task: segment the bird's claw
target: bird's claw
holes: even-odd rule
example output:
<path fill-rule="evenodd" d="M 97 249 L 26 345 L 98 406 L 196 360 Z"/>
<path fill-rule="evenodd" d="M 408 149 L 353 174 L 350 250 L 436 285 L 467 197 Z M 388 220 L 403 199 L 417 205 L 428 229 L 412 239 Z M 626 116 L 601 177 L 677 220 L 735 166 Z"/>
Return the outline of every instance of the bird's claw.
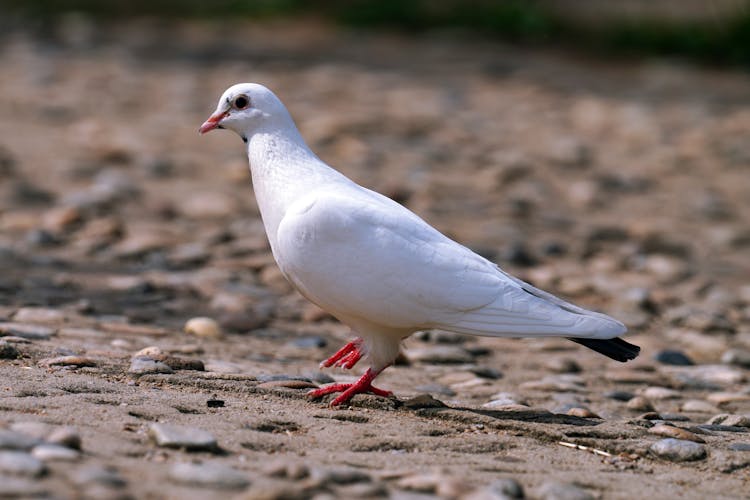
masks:
<path fill-rule="evenodd" d="M 371 393 L 383 397 L 390 397 L 393 392 L 380 389 L 372 386 L 372 381 L 377 374 L 370 369 L 355 383 L 336 383 L 317 389 L 310 391 L 307 395 L 312 399 L 317 399 L 328 394 L 340 392 L 342 393 L 330 402 L 330 406 L 336 406 L 348 402 L 354 395 L 364 393 Z"/>
<path fill-rule="evenodd" d="M 321 368 L 338 367 L 349 369 L 353 368 L 363 355 L 360 349 L 362 345 L 363 340 L 358 337 L 347 344 L 329 358 L 324 361 L 320 365 Z"/>

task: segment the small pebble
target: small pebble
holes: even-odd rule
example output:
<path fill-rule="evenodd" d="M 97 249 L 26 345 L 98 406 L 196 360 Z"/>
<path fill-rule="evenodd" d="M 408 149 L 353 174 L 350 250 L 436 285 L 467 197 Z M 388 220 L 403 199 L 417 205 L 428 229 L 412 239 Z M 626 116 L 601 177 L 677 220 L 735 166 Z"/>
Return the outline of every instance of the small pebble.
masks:
<path fill-rule="evenodd" d="M 403 401 L 403 406 L 410 409 L 433 408 L 441 408 L 446 406 L 441 400 L 435 399 L 432 395 L 428 394 L 421 394 L 411 398 L 407 399 Z"/>
<path fill-rule="evenodd" d="M 685 354 L 681 351 L 677 350 L 661 350 L 654 355 L 654 359 L 658 362 L 663 364 L 677 366 L 689 366 L 694 365 L 694 362 Z"/>
<path fill-rule="evenodd" d="M 538 489 L 538 495 L 541 500 L 594 500 L 594 497 L 586 491 L 576 485 L 568 483 L 552 482 L 546 482 Z"/>
<path fill-rule="evenodd" d="M 309 475 L 309 468 L 304 464 L 290 461 L 286 459 L 278 459 L 265 466 L 263 471 L 267 476 L 284 478 L 292 480 L 297 480 L 305 478 Z"/>
<path fill-rule="evenodd" d="M 0 322 L 0 336 L 14 336 L 32 340 L 47 340 L 55 334 L 55 330 L 51 328 L 44 326 L 28 324 L 8 322 Z"/>
<path fill-rule="evenodd" d="M 721 362 L 725 364 L 731 365 L 740 366 L 744 368 L 750 368 L 750 351 L 743 349 L 730 349 L 723 353 L 721 358 Z"/>
<path fill-rule="evenodd" d="M 224 400 L 216 399 L 210 399 L 206 401 L 207 407 L 212 408 L 220 408 L 225 406 L 225 402 Z"/>
<path fill-rule="evenodd" d="M 644 389 L 641 395 L 646 398 L 650 400 L 659 400 L 678 399 L 682 397 L 682 394 L 678 391 L 668 388 L 655 386 L 651 386 Z"/>
<path fill-rule="evenodd" d="M 337 484 L 349 484 L 361 482 L 368 482 L 372 480 L 366 472 L 347 467 L 339 467 L 337 468 L 314 468 L 310 471 L 310 475 L 313 481 L 319 484 L 326 484 L 330 483 Z"/>
<path fill-rule="evenodd" d="M 17 451 L 2 451 L 0 454 L 0 473 L 5 473 L 15 475 L 20 475 L 32 477 L 38 477 L 42 475 L 46 472 L 46 466 L 37 458 L 28 453 Z"/>
<path fill-rule="evenodd" d="M 636 396 L 627 402 L 626 406 L 629 410 L 641 412 L 650 412 L 655 411 L 655 409 L 651 402 L 646 398 L 642 396 Z"/>
<path fill-rule="evenodd" d="M 715 413 L 719 410 L 712 404 L 702 400 L 688 400 L 683 403 L 680 408 L 682 412 L 697 413 Z"/>
<path fill-rule="evenodd" d="M 741 415 L 723 414 L 719 414 L 714 416 L 706 422 L 710 425 L 726 425 L 730 426 L 750 428 L 750 415 Z"/>
<path fill-rule="evenodd" d="M 221 338 L 223 335 L 220 325 L 216 320 L 208 317 L 196 317 L 188 320 L 184 326 L 184 330 L 186 333 L 205 338 Z"/>
<path fill-rule="evenodd" d="M 61 311 L 55 309 L 39 307 L 21 307 L 13 316 L 13 320 L 20 323 L 50 323 L 54 324 L 63 322 L 65 319 L 65 314 Z"/>
<path fill-rule="evenodd" d="M 92 359 L 84 356 L 70 355 L 61 356 L 50 358 L 46 358 L 39 361 L 39 366 L 47 367 L 58 366 L 89 367 L 93 367 L 96 366 L 96 362 Z"/>
<path fill-rule="evenodd" d="M 216 439 L 208 432 L 200 428 L 174 425 L 159 423 L 155 423 L 150 426 L 148 433 L 158 446 L 173 448 L 183 448 L 189 451 L 215 451 L 219 448 Z"/>
<path fill-rule="evenodd" d="M 704 440 L 694 433 L 674 426 L 660 423 L 653 426 L 648 432 L 652 434 L 700 443 L 705 443 Z"/>
<path fill-rule="evenodd" d="M 567 410 L 566 414 L 570 416 L 574 416 L 584 418 L 595 418 L 600 419 L 601 417 L 587 408 L 583 407 L 574 407 Z"/>
<path fill-rule="evenodd" d="M 36 458 L 44 462 L 55 461 L 74 461 L 80 458 L 80 453 L 73 449 L 67 447 L 54 444 L 40 444 L 32 449 L 31 454 Z"/>
<path fill-rule="evenodd" d="M 635 395 L 631 392 L 618 390 L 608 391 L 608 392 L 604 393 L 604 397 L 618 401 L 627 402 L 634 398 Z"/>
<path fill-rule="evenodd" d="M 132 359 L 128 373 L 135 375 L 154 374 L 172 374 L 174 371 L 171 367 L 164 363 L 145 356 L 138 356 Z"/>
<path fill-rule="evenodd" d="M 750 400 L 750 394 L 746 393 L 724 392 L 716 392 L 708 395 L 706 398 L 708 401 L 719 406 L 727 404 L 742 402 Z"/>
<path fill-rule="evenodd" d="M 75 428 L 68 426 L 61 426 L 53 429 L 46 438 L 47 442 L 67 447 L 72 449 L 79 450 L 81 449 L 81 436 Z"/>
<path fill-rule="evenodd" d="M 250 483 L 246 474 L 226 465 L 220 463 L 208 462 L 200 464 L 181 462 L 173 465 L 169 471 L 169 476 L 174 482 L 203 487 L 222 489 L 245 489 Z"/>
<path fill-rule="evenodd" d="M 523 487 L 515 479 L 509 478 L 502 478 L 494 481 L 485 487 L 477 490 L 461 498 L 464 500 L 504 500 L 521 499 L 525 498 Z"/>
<path fill-rule="evenodd" d="M 20 353 L 16 347 L 5 341 L 0 340 L 0 359 L 16 359 L 20 357 Z"/>
<path fill-rule="evenodd" d="M 10 430 L 32 437 L 39 441 L 45 440 L 51 431 L 53 427 L 52 425 L 41 422 L 31 421 L 20 421 L 12 423 L 9 427 Z M 3 431 L 0 429 L 0 437 Z"/>
<path fill-rule="evenodd" d="M 123 488 L 127 483 L 119 474 L 116 470 L 110 467 L 104 467 L 96 465 L 89 465 L 77 470 L 72 476 L 74 483 L 83 486 L 94 484 L 105 486 L 112 488 Z"/>
<path fill-rule="evenodd" d="M 702 459 L 706 457 L 706 449 L 704 445 L 699 443 L 683 440 L 671 438 L 665 438 L 651 445 L 650 450 L 653 454 L 661 458 L 675 462 L 692 461 Z"/>
<path fill-rule="evenodd" d="M 40 438 L 34 437 L 21 432 L 15 432 L 10 430 L 0 429 L 0 450 L 29 450 L 40 442 Z"/>

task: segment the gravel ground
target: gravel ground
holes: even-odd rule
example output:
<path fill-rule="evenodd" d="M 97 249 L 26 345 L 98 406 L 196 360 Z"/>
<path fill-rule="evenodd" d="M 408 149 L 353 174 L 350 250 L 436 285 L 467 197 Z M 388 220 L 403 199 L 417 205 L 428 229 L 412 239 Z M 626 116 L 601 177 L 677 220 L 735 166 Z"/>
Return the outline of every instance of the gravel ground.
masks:
<path fill-rule="evenodd" d="M 0 236 L 0 496 L 23 495 L 62 498 L 356 498 L 360 497 L 497 499 L 502 498 L 735 498 L 747 496 L 750 465 L 750 183 L 750 78 L 745 74 L 699 69 L 670 62 L 588 60 L 574 54 L 457 40 L 446 34 L 414 38 L 339 32 L 314 23 L 206 25 L 133 22 L 101 27 L 74 16 L 44 38 L 20 31 L 3 34 L 0 50 Z M 395 397 L 356 396 L 349 407 L 333 409 L 303 397 L 308 389 L 328 382 L 351 380 L 358 372 L 318 371 L 317 364 L 350 338 L 350 332 L 290 289 L 272 260 L 255 204 L 241 142 L 231 133 L 196 134 L 223 89 L 240 80 L 269 85 L 285 101 L 315 152 L 358 182 L 403 202 L 440 229 L 526 280 L 585 306 L 616 316 L 631 328 L 629 340 L 644 348 L 639 359 L 624 366 L 564 340 L 473 339 L 434 331 L 407 340 L 400 361 L 377 380 Z"/>

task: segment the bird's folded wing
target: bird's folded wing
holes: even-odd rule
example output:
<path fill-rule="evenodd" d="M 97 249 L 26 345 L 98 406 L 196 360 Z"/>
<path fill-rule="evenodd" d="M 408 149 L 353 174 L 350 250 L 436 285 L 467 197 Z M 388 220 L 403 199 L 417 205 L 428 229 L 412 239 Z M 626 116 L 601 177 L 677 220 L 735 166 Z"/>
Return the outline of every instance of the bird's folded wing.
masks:
<path fill-rule="evenodd" d="M 544 297 L 523 290 L 520 282 L 503 273 L 497 266 L 441 234 L 413 213 L 389 199 L 362 188 L 352 188 L 337 192 L 330 190 L 311 194 L 296 203 L 290 208 L 279 226 L 277 256 L 281 269 L 305 296 L 337 315 L 361 318 L 371 323 L 400 328 L 441 328 L 483 335 L 514 335 L 575 334 L 579 316 L 588 312 L 566 310 Z"/>

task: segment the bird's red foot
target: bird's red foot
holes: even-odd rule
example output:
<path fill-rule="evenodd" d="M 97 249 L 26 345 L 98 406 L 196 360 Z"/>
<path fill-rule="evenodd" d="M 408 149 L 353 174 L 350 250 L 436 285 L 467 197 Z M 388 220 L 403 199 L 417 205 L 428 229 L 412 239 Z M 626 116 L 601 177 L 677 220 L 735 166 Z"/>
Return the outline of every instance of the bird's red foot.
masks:
<path fill-rule="evenodd" d="M 330 367 L 332 366 L 350 369 L 356 365 L 363 355 L 361 350 L 363 339 L 358 337 L 347 344 L 329 358 L 321 363 L 321 367 Z"/>
<path fill-rule="evenodd" d="M 330 406 L 336 406 L 349 401 L 354 395 L 364 393 L 370 393 L 384 397 L 392 396 L 392 392 L 383 390 L 372 386 L 372 381 L 381 371 L 374 372 L 369 368 L 362 377 L 356 383 L 342 383 L 332 384 L 322 388 L 310 391 L 307 395 L 313 399 L 316 399 L 328 394 L 338 392 L 342 393 L 330 402 Z"/>

